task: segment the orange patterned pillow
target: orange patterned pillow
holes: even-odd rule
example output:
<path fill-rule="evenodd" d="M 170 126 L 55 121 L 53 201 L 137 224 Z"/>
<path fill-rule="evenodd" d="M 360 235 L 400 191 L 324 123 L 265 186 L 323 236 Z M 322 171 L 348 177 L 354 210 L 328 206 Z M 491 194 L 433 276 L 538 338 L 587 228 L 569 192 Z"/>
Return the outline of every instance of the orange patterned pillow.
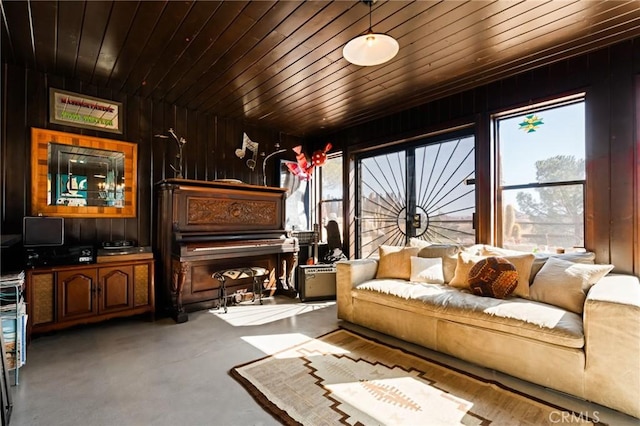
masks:
<path fill-rule="evenodd" d="M 471 291 L 478 296 L 485 296 L 503 299 L 510 295 L 516 288 L 518 284 L 518 273 L 515 266 L 503 257 L 488 257 L 476 263 L 471 269 L 469 273 L 468 280 Z"/>
<path fill-rule="evenodd" d="M 529 298 L 529 278 L 531 271 L 531 266 L 535 256 L 531 253 L 515 256 L 500 256 L 512 263 L 518 272 L 518 284 L 516 288 L 513 292 L 514 296 L 525 298 Z M 457 263 L 454 278 L 448 284 L 454 287 L 470 289 L 468 280 L 469 272 L 474 265 L 479 261 L 489 256 L 475 256 L 462 252 L 458 254 Z"/>

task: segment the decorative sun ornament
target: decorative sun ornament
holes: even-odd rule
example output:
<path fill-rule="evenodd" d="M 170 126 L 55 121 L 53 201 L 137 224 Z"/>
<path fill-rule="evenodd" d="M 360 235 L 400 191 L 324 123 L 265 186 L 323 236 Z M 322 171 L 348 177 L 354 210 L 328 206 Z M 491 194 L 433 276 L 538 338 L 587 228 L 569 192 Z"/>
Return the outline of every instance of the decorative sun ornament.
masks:
<path fill-rule="evenodd" d="M 523 130 L 528 133 L 535 132 L 540 125 L 544 124 L 541 118 L 536 115 L 532 114 L 527 116 L 526 117 L 523 122 L 519 123 L 519 129 Z"/>

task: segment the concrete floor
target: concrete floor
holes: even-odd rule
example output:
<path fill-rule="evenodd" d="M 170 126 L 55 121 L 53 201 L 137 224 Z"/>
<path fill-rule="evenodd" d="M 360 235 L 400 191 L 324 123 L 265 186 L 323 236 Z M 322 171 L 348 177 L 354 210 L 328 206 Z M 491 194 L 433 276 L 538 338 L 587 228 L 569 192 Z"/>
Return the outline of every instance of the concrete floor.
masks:
<path fill-rule="evenodd" d="M 151 322 L 138 318 L 120 320 L 67 330 L 34 338 L 27 351 L 27 364 L 20 370 L 19 385 L 13 388 L 14 407 L 10 425 L 89 425 L 93 426 L 166 425 L 275 425 L 279 423 L 256 403 L 252 398 L 227 372 L 234 366 L 260 358 L 279 346 L 291 346 L 291 337 L 302 335 L 314 337 L 327 333 L 342 325 L 476 374 L 500 381 L 517 389 L 583 413 L 596 414 L 602 421 L 612 425 L 640 425 L 637 419 L 487 370 L 347 324 L 337 321 L 335 305 L 324 302 L 300 304 L 295 300 L 280 296 L 267 299 L 263 306 L 238 305 L 227 314 L 205 311 L 190 313 L 188 322 L 176 325 L 170 318 Z"/>

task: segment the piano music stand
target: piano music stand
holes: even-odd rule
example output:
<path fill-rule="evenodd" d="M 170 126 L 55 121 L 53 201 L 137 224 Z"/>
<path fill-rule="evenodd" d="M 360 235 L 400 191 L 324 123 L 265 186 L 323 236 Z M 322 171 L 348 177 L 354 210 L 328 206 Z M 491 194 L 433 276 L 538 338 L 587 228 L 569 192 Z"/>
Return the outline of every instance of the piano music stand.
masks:
<path fill-rule="evenodd" d="M 219 303 L 218 308 L 223 307 L 226 314 L 227 312 L 227 298 L 230 297 L 226 292 L 226 279 L 229 278 L 234 280 L 251 277 L 253 280 L 253 296 L 252 301 L 255 301 L 256 293 L 259 295 L 259 301 L 261 305 L 263 304 L 262 299 L 262 291 L 263 287 L 261 278 L 262 278 L 270 273 L 266 268 L 260 267 L 242 267 L 218 271 L 217 271 L 212 274 L 212 278 L 216 279 L 220 282 L 219 293 Z"/>

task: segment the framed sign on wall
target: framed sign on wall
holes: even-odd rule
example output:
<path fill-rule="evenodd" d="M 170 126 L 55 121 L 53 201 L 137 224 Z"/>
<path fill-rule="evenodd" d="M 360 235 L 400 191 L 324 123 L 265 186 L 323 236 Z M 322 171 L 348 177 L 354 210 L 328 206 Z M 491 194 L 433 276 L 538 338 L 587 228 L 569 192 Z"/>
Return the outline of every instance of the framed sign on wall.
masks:
<path fill-rule="evenodd" d="M 123 114 L 122 107 L 122 103 L 93 97 L 66 91 L 54 88 L 49 88 L 50 102 L 50 109 L 49 114 L 51 123 L 91 129 L 123 134 L 122 118 Z"/>

